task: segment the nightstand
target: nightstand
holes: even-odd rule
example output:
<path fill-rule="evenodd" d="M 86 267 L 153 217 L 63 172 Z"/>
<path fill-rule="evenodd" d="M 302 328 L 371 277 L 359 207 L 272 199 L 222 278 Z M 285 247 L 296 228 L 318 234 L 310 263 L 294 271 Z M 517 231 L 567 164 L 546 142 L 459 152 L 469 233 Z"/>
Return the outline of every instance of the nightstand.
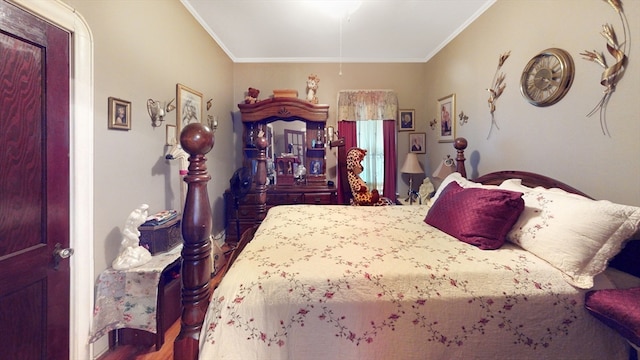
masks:
<path fill-rule="evenodd" d="M 110 268 L 101 273 L 96 284 L 96 303 L 94 311 L 93 331 L 89 342 L 94 342 L 103 336 L 109 334 L 109 348 L 124 344 L 148 346 L 155 345 L 158 351 L 162 346 L 166 330 L 179 318 L 181 310 L 180 295 L 181 244 L 170 251 L 153 256 L 150 262 L 138 267 L 120 271 Z"/>

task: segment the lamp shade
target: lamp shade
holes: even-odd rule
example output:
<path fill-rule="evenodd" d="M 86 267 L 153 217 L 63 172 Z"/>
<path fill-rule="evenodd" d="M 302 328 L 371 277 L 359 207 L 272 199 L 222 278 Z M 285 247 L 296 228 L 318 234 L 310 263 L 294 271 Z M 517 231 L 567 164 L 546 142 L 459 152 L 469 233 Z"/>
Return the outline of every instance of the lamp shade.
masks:
<path fill-rule="evenodd" d="M 423 174 L 424 172 L 419 162 L 416 154 L 414 153 L 408 153 L 406 157 L 403 165 L 401 169 L 401 173 L 416 174 Z"/>
<path fill-rule="evenodd" d="M 443 179 L 445 178 L 452 173 L 455 172 L 454 166 L 455 164 L 453 159 L 452 159 L 448 156 L 447 158 L 440 162 L 440 163 L 437 168 L 432 175 L 435 178 Z"/>

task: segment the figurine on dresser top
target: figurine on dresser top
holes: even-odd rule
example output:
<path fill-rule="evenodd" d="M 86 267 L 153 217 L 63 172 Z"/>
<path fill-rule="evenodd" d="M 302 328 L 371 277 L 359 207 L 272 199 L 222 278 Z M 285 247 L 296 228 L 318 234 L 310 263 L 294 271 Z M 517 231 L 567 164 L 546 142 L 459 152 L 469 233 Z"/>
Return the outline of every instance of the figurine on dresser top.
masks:
<path fill-rule="evenodd" d="M 148 211 L 149 205 L 143 204 L 131 212 L 125 223 L 122 233 L 122 238 L 118 257 L 112 262 L 112 267 L 116 270 L 124 270 L 137 267 L 145 264 L 151 260 L 152 256 L 150 252 L 139 244 L 139 240 L 140 232 L 137 228 L 144 223 L 148 216 Z"/>

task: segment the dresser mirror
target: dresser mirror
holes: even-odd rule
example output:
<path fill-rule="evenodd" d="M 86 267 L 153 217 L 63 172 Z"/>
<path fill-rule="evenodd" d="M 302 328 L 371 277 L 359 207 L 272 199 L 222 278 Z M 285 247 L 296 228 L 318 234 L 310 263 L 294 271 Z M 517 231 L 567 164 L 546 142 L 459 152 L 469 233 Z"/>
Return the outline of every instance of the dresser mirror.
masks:
<path fill-rule="evenodd" d="M 260 133 L 264 132 L 269 145 L 266 151 L 267 161 L 267 182 L 268 186 L 313 185 L 326 185 L 325 140 L 325 127 L 328 116 L 328 105 L 319 105 L 295 98 L 273 98 L 253 104 L 239 104 L 244 128 L 243 138 L 244 156 L 243 166 L 250 167 L 255 174 L 257 163 L 257 150 L 255 146 L 255 142 Z"/>
<path fill-rule="evenodd" d="M 334 185 L 328 185 L 325 177 L 326 168 L 325 157 L 326 153 L 325 128 L 328 117 L 329 105 L 313 104 L 305 100 L 294 98 L 271 98 L 252 104 L 237 104 L 240 110 L 243 127 L 242 139 L 243 153 L 243 166 L 251 169 L 256 174 L 259 154 L 256 145 L 257 136 L 262 131 L 267 138 L 268 146 L 266 150 L 268 184 L 266 188 L 266 204 L 267 210 L 273 206 L 298 204 L 321 205 L 338 204 L 338 192 Z M 243 198 L 236 202 L 230 190 L 225 191 L 226 221 L 226 242 L 235 244 L 242 233 L 259 223 L 256 215 L 264 211 L 259 200 L 261 193 L 253 187 Z M 295 173 L 302 165 L 306 170 L 306 176 L 301 180 L 295 177 Z"/>

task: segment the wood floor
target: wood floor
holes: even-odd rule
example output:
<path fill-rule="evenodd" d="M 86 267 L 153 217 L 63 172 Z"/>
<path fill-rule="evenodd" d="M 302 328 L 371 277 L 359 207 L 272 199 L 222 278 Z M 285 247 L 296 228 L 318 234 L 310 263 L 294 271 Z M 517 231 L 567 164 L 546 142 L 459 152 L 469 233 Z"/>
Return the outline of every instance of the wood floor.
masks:
<path fill-rule="evenodd" d="M 155 349 L 155 344 L 147 348 L 131 345 L 122 345 L 110 350 L 98 358 L 98 360 L 173 360 L 173 343 L 179 332 L 180 328 L 180 318 L 166 331 L 165 336 L 165 340 L 161 349 L 157 351 Z"/>

